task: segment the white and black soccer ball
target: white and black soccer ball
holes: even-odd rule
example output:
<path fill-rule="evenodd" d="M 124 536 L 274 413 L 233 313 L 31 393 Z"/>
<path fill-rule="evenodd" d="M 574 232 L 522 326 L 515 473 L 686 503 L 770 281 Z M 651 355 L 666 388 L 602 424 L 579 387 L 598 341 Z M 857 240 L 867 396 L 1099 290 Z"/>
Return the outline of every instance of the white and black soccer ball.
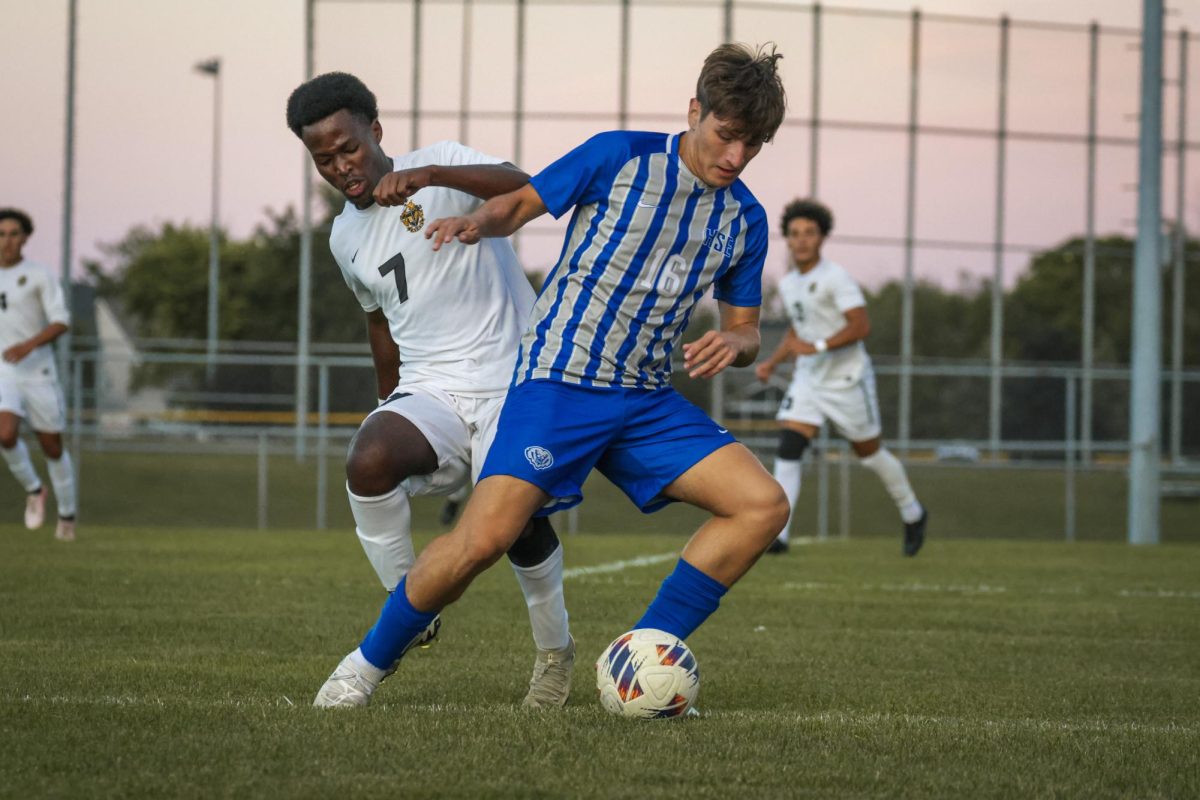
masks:
<path fill-rule="evenodd" d="M 699 690 L 700 675 L 695 657 L 684 641 L 669 633 L 654 629 L 637 629 L 621 635 L 606 648 L 596 663 L 597 685 L 601 705 L 611 713 L 642 719 L 682 717 L 695 703 Z"/>

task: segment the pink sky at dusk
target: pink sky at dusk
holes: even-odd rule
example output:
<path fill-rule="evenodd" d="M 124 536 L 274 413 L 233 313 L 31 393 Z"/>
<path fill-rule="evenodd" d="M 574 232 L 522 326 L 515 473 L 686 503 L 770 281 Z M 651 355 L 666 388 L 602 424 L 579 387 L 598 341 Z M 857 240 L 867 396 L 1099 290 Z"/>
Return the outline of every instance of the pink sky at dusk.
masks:
<path fill-rule="evenodd" d="M 170 221 L 206 226 L 209 221 L 212 81 L 193 72 L 194 62 L 216 55 L 224 60 L 221 223 L 239 237 L 264 220 L 263 208 L 281 209 L 300 201 L 303 148 L 283 124 L 287 94 L 303 79 L 303 3 L 299 0 L 80 0 L 74 263 L 100 256 L 99 243 L 118 241 L 132 226 Z M 0 127 L 0 204 L 24 207 L 38 225 L 25 254 L 59 269 L 67 0 L 0 0 L 0 52 L 5 80 L 4 122 Z M 526 109 L 536 111 L 612 112 L 611 121 L 527 121 L 520 166 L 533 173 L 592 133 L 617 124 L 617 4 L 541 2 L 528 6 Z M 839 223 L 826 251 L 871 286 L 902 274 L 900 248 L 838 241 L 841 237 L 898 237 L 903 234 L 906 139 L 901 134 L 822 129 L 818 194 L 834 208 Z M 909 21 L 828 13 L 823 20 L 821 117 L 856 122 L 903 123 L 907 114 Z M 680 130 L 700 61 L 720 39 L 720 4 L 691 9 L 633 3 L 631 111 L 657 116 L 630 126 Z M 917 236 L 926 239 L 988 242 L 994 227 L 995 140 L 922 136 L 918 153 Z M 318 2 L 317 72 L 340 69 L 357 73 L 376 91 L 384 110 L 410 106 L 410 3 Z M 998 27 L 926 21 L 922 30 L 921 124 L 990 129 L 996 124 Z M 1080 134 L 1086 130 L 1086 35 L 1017 28 L 1012 31 L 1008 124 L 1014 130 Z M 1010 141 L 1008 148 L 1006 237 L 1010 242 L 1047 247 L 1083 231 L 1085 151 L 1079 144 Z M 514 16 L 510 5 L 474 3 L 470 108 L 506 112 L 513 101 Z M 809 117 L 811 14 L 758 4 L 735 11 L 734 39 L 780 44 L 792 119 Z M 1141 3 L 1134 0 L 928 0 L 919 6 L 928 14 L 979 15 L 1139 29 Z M 426 0 L 422 106 L 454 112 L 459 106 L 460 4 Z M 806 125 L 787 125 L 748 169 L 744 179 L 774 217 L 784 202 L 807 192 L 810 131 Z M 1139 67 L 1135 36 L 1101 37 L 1100 133 L 1136 139 Z M 1098 233 L 1133 231 L 1137 148 L 1106 144 L 1099 149 Z M 954 286 L 960 270 L 975 278 L 991 275 L 992 255 L 986 251 L 918 250 L 917 275 Z M 528 267 L 543 270 L 558 252 L 560 224 L 548 218 L 533 224 L 520 245 Z M 468 144 L 496 155 L 513 158 L 513 126 L 509 120 L 471 120 Z M 1189 60 L 1188 138 L 1200 142 L 1200 49 L 1194 41 Z M 1190 153 L 1185 223 L 1200 231 L 1200 161 Z M 1169 3 L 1168 30 L 1200 29 L 1200 0 Z M 395 153 L 410 147 L 408 118 L 384 116 L 385 146 Z M 425 120 L 420 143 L 459 137 L 458 119 Z M 910 11 L 912 2 L 834 0 L 825 6 Z M 1164 215 L 1175 217 L 1175 158 L 1164 160 Z M 1175 140 L 1177 87 L 1167 85 L 1164 100 L 1165 138 Z M 1028 253 L 1016 252 L 1004 262 L 1009 280 L 1028 262 Z M 1177 36 L 1166 47 L 1165 74 L 1176 76 Z M 777 241 L 769 257 L 769 274 L 782 273 L 784 252 Z"/>

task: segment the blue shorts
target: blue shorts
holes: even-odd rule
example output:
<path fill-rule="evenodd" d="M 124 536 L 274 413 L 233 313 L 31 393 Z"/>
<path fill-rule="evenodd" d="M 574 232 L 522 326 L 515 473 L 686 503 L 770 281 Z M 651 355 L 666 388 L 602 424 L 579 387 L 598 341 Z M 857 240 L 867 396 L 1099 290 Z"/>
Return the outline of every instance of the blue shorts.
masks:
<path fill-rule="evenodd" d="M 497 432 L 479 479 L 495 475 L 514 476 L 540 487 L 553 498 L 538 514 L 545 515 L 577 505 L 582 499 L 582 485 L 594 467 L 626 494 L 645 513 L 653 512 L 673 501 L 661 495 L 663 489 L 712 452 L 737 440 L 672 388 L 648 390 L 605 387 L 587 387 L 550 380 L 532 380 L 510 389 L 499 419 Z"/>

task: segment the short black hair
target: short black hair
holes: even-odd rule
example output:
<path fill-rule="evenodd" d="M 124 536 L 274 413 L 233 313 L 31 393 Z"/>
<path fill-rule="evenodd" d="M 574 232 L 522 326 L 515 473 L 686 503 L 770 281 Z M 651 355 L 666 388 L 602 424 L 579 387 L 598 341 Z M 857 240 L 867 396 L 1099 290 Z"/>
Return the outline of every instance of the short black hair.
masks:
<path fill-rule="evenodd" d="M 0 208 L 0 221 L 8 219 L 15 220 L 20 226 L 26 236 L 32 235 L 34 229 L 33 222 L 29 215 L 23 211 L 15 208 Z"/>
<path fill-rule="evenodd" d="M 788 204 L 785 208 L 781 217 L 781 230 L 784 236 L 787 237 L 788 225 L 792 220 L 801 218 L 813 221 L 819 228 L 823 237 L 829 235 L 833 228 L 834 219 L 831 210 L 823 204 L 813 199 L 797 199 Z"/>
<path fill-rule="evenodd" d="M 300 138 L 303 128 L 344 109 L 370 123 L 375 121 L 379 115 L 376 97 L 358 77 L 345 72 L 330 72 L 318 76 L 304 83 L 294 90 L 288 99 L 286 115 L 288 127 Z"/>

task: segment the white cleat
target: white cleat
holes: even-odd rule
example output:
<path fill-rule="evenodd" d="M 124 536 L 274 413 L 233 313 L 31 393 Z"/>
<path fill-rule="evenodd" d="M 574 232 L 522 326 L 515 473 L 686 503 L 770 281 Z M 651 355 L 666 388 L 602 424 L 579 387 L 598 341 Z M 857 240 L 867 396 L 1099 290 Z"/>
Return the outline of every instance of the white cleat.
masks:
<path fill-rule="evenodd" d="M 570 694 L 572 673 L 575 657 L 575 641 L 570 637 L 566 647 L 555 650 L 538 650 L 528 693 L 522 702 L 523 707 L 535 709 L 564 707 Z"/>
<path fill-rule="evenodd" d="M 319 691 L 313 703 L 314 707 L 328 708 L 366 706 L 369 702 L 371 696 L 382 681 L 389 673 L 372 667 L 360 667 L 351 655 L 346 655 Z"/>
<path fill-rule="evenodd" d="M 399 665 L 399 659 L 386 671 L 370 665 L 360 665 L 353 653 L 345 656 L 318 692 L 312 706 L 327 708 L 367 706 L 371 696 L 383 680 L 393 673 Z M 441 624 L 440 614 L 431 621 L 429 625 L 406 646 L 403 654 L 416 647 L 428 648 L 438 636 Z"/>
<path fill-rule="evenodd" d="M 54 536 L 56 540 L 67 542 L 75 541 L 76 537 L 75 526 L 75 519 L 59 518 Z"/>
<path fill-rule="evenodd" d="M 35 530 L 41 527 L 44 521 L 47 492 L 44 486 L 37 491 L 27 494 L 24 518 L 25 527 L 30 530 Z"/>

